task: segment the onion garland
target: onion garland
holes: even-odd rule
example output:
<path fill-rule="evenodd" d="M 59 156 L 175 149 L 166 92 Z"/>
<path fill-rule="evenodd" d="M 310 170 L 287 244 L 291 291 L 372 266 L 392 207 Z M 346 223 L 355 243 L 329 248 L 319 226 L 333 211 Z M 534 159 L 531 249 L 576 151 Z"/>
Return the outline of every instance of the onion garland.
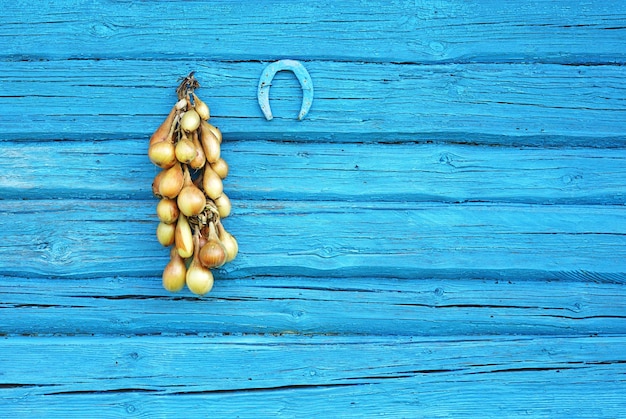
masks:
<path fill-rule="evenodd" d="M 214 276 L 211 270 L 233 260 L 238 252 L 238 244 L 234 236 L 224 229 L 222 220 L 230 215 L 231 202 L 223 190 L 222 180 L 228 175 L 228 165 L 221 155 L 222 132 L 209 122 L 210 112 L 208 105 L 197 96 L 194 90 L 200 86 L 193 72 L 184 78 L 176 90 L 178 99 L 166 118 L 151 136 L 148 151 L 149 160 L 161 169 L 152 182 L 152 192 L 160 200 L 155 211 L 159 221 L 157 229 L 157 239 L 164 247 L 170 247 L 170 260 L 164 269 L 162 279 L 163 287 L 170 292 L 179 292 L 185 285 L 193 294 L 204 295 L 212 289 Z"/>

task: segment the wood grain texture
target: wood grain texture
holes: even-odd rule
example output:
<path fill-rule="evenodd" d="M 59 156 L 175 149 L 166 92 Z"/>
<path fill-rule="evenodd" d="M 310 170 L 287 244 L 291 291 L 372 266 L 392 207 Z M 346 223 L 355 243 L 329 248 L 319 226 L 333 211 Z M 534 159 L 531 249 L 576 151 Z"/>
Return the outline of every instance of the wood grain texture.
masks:
<path fill-rule="evenodd" d="M 457 64 L 435 65 L 316 61 L 305 63 L 315 86 L 315 98 L 310 112 L 303 121 L 297 121 L 302 93 L 295 75 L 280 71 L 274 80 L 270 96 L 274 119 L 270 123 L 265 120 L 256 98 L 258 80 L 266 62 L 218 62 L 195 58 L 175 61 L 113 60 L 95 60 L 24 62 L 5 62 L 0 83 L 2 87 L 0 125 L 3 139 L 38 140 L 147 138 L 165 117 L 176 100 L 174 87 L 181 76 L 195 70 L 203 87 L 198 91 L 212 109 L 213 121 L 230 139 L 301 140 L 331 142 L 386 142 L 407 141 L 550 147 L 625 147 L 626 90 L 623 83 L 626 67 L 619 65 L 587 66 L 544 64 Z M 14 118 L 16 108 L 24 124 Z"/>
<path fill-rule="evenodd" d="M 623 416 L 626 366 L 626 109 L 625 68 L 626 2 L 615 0 L 491 0 L 296 2 L 277 0 L 256 4 L 234 1 L 57 1 L 35 5 L 18 0 L 3 3 L 0 18 L 0 313 L 0 406 L 3 418 L 136 417 L 355 417 L 614 418 Z M 223 155 L 232 168 L 224 188 L 233 201 L 233 213 L 224 223 L 240 242 L 240 254 L 234 262 L 216 271 L 215 289 L 205 298 L 162 290 L 160 276 L 168 255 L 153 235 L 157 223 L 150 186 L 156 171 L 146 157 L 147 140 L 174 103 L 177 80 L 194 69 L 201 83 L 200 95 L 211 107 L 212 121 L 224 131 Z M 301 60 L 316 86 L 313 106 L 305 121 L 297 122 L 302 90 L 293 74 L 279 71 L 270 90 L 274 121 L 266 122 L 256 101 L 258 79 L 266 63 L 285 58 Z"/>
<path fill-rule="evenodd" d="M 244 141 L 225 139 L 222 145 L 222 156 L 229 162 L 230 172 L 225 182 L 225 190 L 231 198 L 241 200 L 306 200 L 372 202 L 387 201 L 458 203 L 471 201 L 513 203 L 623 205 L 626 201 L 626 192 L 623 180 L 626 176 L 626 153 L 623 149 L 575 148 L 544 149 L 540 148 L 524 149 L 446 144 L 381 144 L 377 143 L 349 144 L 312 141 L 289 142 L 275 141 Z M 145 199 L 157 202 L 152 195 L 151 184 L 159 170 L 147 160 L 147 139 L 123 139 L 98 141 L 0 142 L 0 195 L 6 199 Z"/>
<path fill-rule="evenodd" d="M 626 329 L 625 280 L 608 281 L 599 277 L 569 274 L 532 280 L 523 277 L 489 278 L 458 274 L 454 277 L 401 279 L 362 275 L 358 278 L 277 276 L 249 277 L 238 279 L 217 275 L 214 290 L 200 300 L 186 291 L 174 294 L 163 290 L 159 277 L 113 277 L 86 279 L 28 278 L 3 276 L 0 285 L 0 334 L 10 336 L 74 335 L 141 336 L 179 335 L 260 334 L 351 336 L 459 337 L 498 336 L 558 336 L 621 335 Z"/>
<path fill-rule="evenodd" d="M 180 57 L 209 57 L 231 60 L 272 60 L 281 58 L 395 62 L 429 62 L 452 61 L 471 62 L 534 61 L 594 63 L 623 62 L 626 8 L 621 0 L 598 0 L 518 1 L 514 0 L 372 1 L 349 0 L 341 3 L 325 0 L 312 3 L 273 1 L 256 6 L 234 1 L 151 2 L 123 1 L 88 2 L 76 0 L 66 0 L 31 8 L 29 3 L 15 1 L 5 4 L 0 23 L 0 36 L 9 38 L 0 55 L 3 59 L 121 59 L 138 58 L 164 60 Z"/>
<path fill-rule="evenodd" d="M 581 271 L 621 278 L 626 272 L 626 229 L 623 206 L 544 206 L 513 204 L 483 204 L 477 203 L 458 205 L 400 202 L 363 204 L 328 201 L 236 201 L 230 218 L 223 223 L 239 240 L 240 256 L 224 267 L 229 276 L 238 278 L 253 275 L 331 275 L 349 277 L 366 275 L 408 277 L 476 271 L 488 277 L 526 272 L 529 277 L 550 273 Z M 0 247 L 1 273 L 9 275 L 75 277 L 96 277 L 114 275 L 158 275 L 167 262 L 168 251 L 156 241 L 155 231 L 158 221 L 154 212 L 156 202 L 142 201 L 37 200 L 33 201 L 4 201 L 0 206 L 0 216 L 12 219 L 4 229 L 5 239 Z"/>
<path fill-rule="evenodd" d="M 242 337 L 16 338 L 4 342 L 5 350 L 0 353 L 0 366 L 12 362 L 14 355 L 30 360 L 19 364 L 1 378 L 0 400 L 6 413 L 16 417 L 44 414 L 48 417 L 169 417 L 185 412 L 202 412 L 202 416 L 221 417 L 336 417 L 361 417 L 375 415 L 395 417 L 515 417 L 564 415 L 575 412 L 576 417 L 618 417 L 623 406 L 617 401 L 621 396 L 626 365 L 623 355 L 624 338 L 531 338 L 527 337 L 495 338 L 486 336 L 469 340 L 390 337 L 371 338 L 353 337 L 344 338 L 271 336 Z M 45 371 L 51 359 L 65 366 L 65 370 Z M 292 349 L 284 352 L 285 344 Z"/>

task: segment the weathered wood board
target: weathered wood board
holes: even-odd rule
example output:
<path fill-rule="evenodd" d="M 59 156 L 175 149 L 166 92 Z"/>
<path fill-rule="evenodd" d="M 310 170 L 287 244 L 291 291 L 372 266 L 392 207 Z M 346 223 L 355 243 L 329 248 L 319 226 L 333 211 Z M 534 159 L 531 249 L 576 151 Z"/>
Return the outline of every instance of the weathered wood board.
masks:
<path fill-rule="evenodd" d="M 470 1 L 221 2 L 63 1 L 34 5 L 21 1 L 3 2 L 0 29 L 0 213 L 3 240 L 0 246 L 0 407 L 5 417 L 404 417 L 564 417 L 613 418 L 625 416 L 626 367 L 626 1 Z M 147 139 L 173 105 L 178 78 L 195 70 L 214 122 L 224 133 L 222 154 L 232 168 L 224 186 L 233 203 L 232 215 L 223 222 L 240 242 L 238 259 L 216 271 L 215 289 L 205 297 L 163 291 L 160 276 L 169 254 L 155 239 L 156 218 L 151 183 L 158 170 L 147 160 Z M 278 72 L 269 94 L 275 119 L 266 121 L 256 100 L 258 80 L 265 65 L 282 58 L 297 59 L 308 69 L 315 87 L 314 105 L 304 120 L 296 121 L 303 94 L 293 73 Z"/>
<path fill-rule="evenodd" d="M 579 147 L 623 147 L 626 143 L 621 124 L 623 120 L 623 67 L 619 65 L 572 65 L 544 63 L 401 64 L 324 61 L 307 61 L 307 67 L 314 78 L 316 94 L 310 114 L 302 121 L 295 120 L 301 105 L 301 89 L 292 73 L 278 72 L 270 93 L 275 120 L 266 121 L 257 102 L 256 89 L 266 61 L 216 62 L 194 58 L 187 60 L 99 60 L 7 61 L 1 106 L 11 109 L 19 108 L 21 117 L 30 123 L 16 123 L 10 111 L 0 119 L 4 139 L 96 140 L 146 137 L 146 127 L 158 126 L 177 98 L 172 87 L 180 76 L 195 70 L 207 78 L 206 89 L 215 105 L 211 107 L 215 122 L 235 140 L 255 140 L 317 142 L 442 142 L 498 146 Z"/>

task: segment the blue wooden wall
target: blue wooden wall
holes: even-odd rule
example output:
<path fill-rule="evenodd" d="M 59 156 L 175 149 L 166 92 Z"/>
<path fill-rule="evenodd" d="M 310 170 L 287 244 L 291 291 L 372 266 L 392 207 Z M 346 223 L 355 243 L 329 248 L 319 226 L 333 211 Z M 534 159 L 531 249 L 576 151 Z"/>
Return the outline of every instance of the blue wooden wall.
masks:
<path fill-rule="evenodd" d="M 497 0 L 256 2 L 204 1 L 84 1 L 31 2 L 3 0 L 0 21 L 0 409 L 4 418 L 166 417 L 542 417 L 623 418 L 626 402 L 626 2 L 619 0 Z M 224 132 L 222 154 L 232 169 L 224 184 L 234 208 L 225 225 L 239 240 L 239 257 L 216 273 L 215 289 L 204 298 L 162 290 L 160 275 L 169 253 L 155 241 L 156 218 L 150 184 L 157 171 L 146 156 L 148 139 L 173 105 L 178 78 L 194 70 L 202 86 L 198 91 L 212 109 L 212 122 Z M 266 121 L 256 101 L 257 82 L 266 64 L 285 57 L 301 61 L 311 74 L 316 93 L 309 116 L 297 122 L 302 92 L 293 73 L 278 72 L 270 92 L 274 121 Z"/>

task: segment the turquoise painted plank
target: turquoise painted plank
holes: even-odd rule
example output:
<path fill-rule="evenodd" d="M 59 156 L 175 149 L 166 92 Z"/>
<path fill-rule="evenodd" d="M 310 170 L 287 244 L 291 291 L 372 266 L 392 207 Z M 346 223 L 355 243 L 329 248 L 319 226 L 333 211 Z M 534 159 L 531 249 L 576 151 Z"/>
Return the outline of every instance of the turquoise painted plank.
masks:
<path fill-rule="evenodd" d="M 249 200 L 295 200 L 371 201 L 452 202 L 478 201 L 553 204 L 625 204 L 626 152 L 622 149 L 538 149 L 524 149 L 431 144 L 344 144 L 317 142 L 288 142 L 240 141 L 225 138 L 221 154 L 230 164 L 230 175 L 225 181 L 225 188 L 230 198 Z M 147 139 L 125 139 L 105 141 L 17 142 L 0 141 L 0 196 L 6 199 L 153 199 L 151 185 L 158 170 L 147 159 Z"/>
<path fill-rule="evenodd" d="M 550 417 L 613 418 L 622 415 L 625 365 L 623 356 L 625 337 L 550 337 L 546 338 L 500 337 L 425 339 L 390 337 L 245 337 L 22 338 L 3 339 L 0 355 L 0 398 L 5 414 L 14 417 L 195 417 L 201 412 L 202 417 L 366 417 L 379 416 L 402 417 Z M 51 360 L 65 369 L 50 369 Z"/>
<path fill-rule="evenodd" d="M 579 275 L 548 275 L 536 280 L 513 276 L 489 279 L 461 271 L 451 278 L 390 279 L 367 275 L 365 268 L 362 275 L 355 278 L 294 276 L 290 277 L 271 276 L 228 279 L 218 275 L 212 292 L 200 300 L 187 291 L 173 294 L 162 289 L 160 277 L 115 277 L 92 279 L 80 278 L 75 280 L 51 278 L 0 277 L 0 336 L 57 336 L 176 335 L 265 334 L 352 336 L 422 336 L 435 337 L 466 336 L 468 340 L 483 335 L 516 336 L 578 336 L 626 334 L 626 280 L 609 282 L 607 278 Z"/>
<path fill-rule="evenodd" d="M 258 275 L 364 276 L 416 277 L 474 271 L 486 276 L 517 275 L 524 270 L 529 277 L 548 272 L 584 271 L 622 278 L 626 272 L 626 206 L 493 204 L 473 203 L 455 205 L 409 202 L 254 201 L 233 200 L 233 212 L 224 225 L 238 238 L 241 254 L 219 275 L 234 278 Z M 159 275 L 169 253 L 155 241 L 157 199 L 136 201 L 74 200 L 0 201 L 0 216 L 6 220 L 3 243 L 0 247 L 1 274 L 24 276 L 97 277 L 116 275 Z"/>
<path fill-rule="evenodd" d="M 35 9 L 30 2 L 19 1 L 5 2 L 0 20 L 0 36 L 4 41 L 0 58 L 22 60 L 84 58 L 114 59 L 119 58 L 161 59 L 202 57 L 232 60 L 271 60 L 283 58 L 366 61 L 425 62 L 455 61 L 470 62 L 538 61 L 587 63 L 592 62 L 624 62 L 626 7 L 621 0 L 590 0 L 526 1 L 514 0 L 377 1 L 331 1 L 301 2 L 265 1 L 259 5 L 236 1 L 100 2 L 67 0 L 40 4 Z"/>
<path fill-rule="evenodd" d="M 162 121 L 175 101 L 174 89 L 178 78 L 194 69 L 203 87 L 198 91 L 212 109 L 212 121 L 232 140 L 287 140 L 329 142 L 388 142 L 407 141 L 550 147 L 624 147 L 626 143 L 626 89 L 623 82 L 626 75 L 626 67 L 620 65 L 586 66 L 526 64 L 410 65 L 323 61 L 305 62 L 315 85 L 315 97 L 311 111 L 303 121 L 296 120 L 301 104 L 301 89 L 294 75 L 288 72 L 278 72 L 269 96 L 275 120 L 266 121 L 257 102 L 257 83 L 266 62 L 216 62 L 194 58 L 174 61 L 110 60 L 99 61 L 11 62 L 4 64 L 0 79 L 0 138 L 21 140 L 68 139 L 73 140 L 147 138 Z"/>

